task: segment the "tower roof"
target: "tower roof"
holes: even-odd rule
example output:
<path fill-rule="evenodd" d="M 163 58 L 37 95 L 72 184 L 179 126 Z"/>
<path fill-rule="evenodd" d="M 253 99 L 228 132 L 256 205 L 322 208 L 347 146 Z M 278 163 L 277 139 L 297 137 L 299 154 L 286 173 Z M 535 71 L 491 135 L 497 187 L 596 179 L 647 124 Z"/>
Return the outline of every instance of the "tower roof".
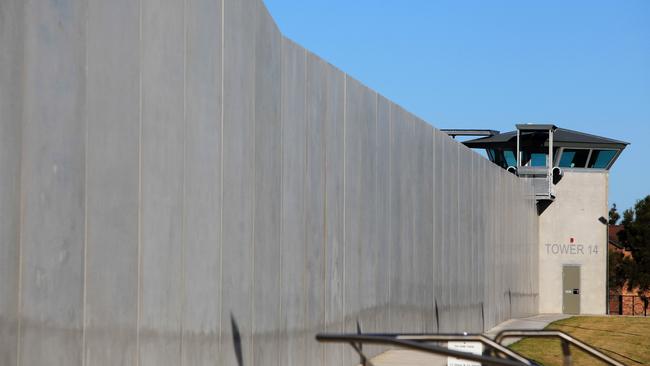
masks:
<path fill-rule="evenodd" d="M 559 147 L 580 147 L 609 148 L 623 149 L 630 143 L 622 141 L 581 132 L 562 128 L 557 128 L 554 133 L 554 146 Z M 467 146 L 471 148 L 487 148 L 509 146 L 516 144 L 517 131 L 512 131 L 499 134 L 493 136 L 483 137 L 462 142 Z"/>

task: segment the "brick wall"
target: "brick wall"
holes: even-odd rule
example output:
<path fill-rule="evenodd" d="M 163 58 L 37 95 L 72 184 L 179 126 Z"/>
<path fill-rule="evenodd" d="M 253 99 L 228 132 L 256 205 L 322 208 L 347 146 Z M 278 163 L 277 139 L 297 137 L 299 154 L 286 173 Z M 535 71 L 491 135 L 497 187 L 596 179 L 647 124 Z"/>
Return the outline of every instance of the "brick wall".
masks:
<path fill-rule="evenodd" d="M 650 315 L 650 303 L 644 310 L 644 304 L 643 299 L 638 296 L 626 295 L 610 295 L 609 299 L 610 307 L 610 314 L 629 315 L 634 315 L 641 316 Z"/>

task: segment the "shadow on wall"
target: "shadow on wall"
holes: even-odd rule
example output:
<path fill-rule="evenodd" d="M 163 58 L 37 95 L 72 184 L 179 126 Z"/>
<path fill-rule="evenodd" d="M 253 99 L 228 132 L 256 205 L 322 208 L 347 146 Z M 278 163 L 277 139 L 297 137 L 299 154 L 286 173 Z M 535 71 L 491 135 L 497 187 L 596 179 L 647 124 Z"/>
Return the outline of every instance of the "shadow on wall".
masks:
<path fill-rule="evenodd" d="M 243 359 L 241 339 L 239 328 L 236 321 L 234 317 L 231 312 L 230 318 L 231 320 L 231 326 L 233 341 L 234 352 L 236 357 L 237 363 L 240 366 L 244 366 Z"/>

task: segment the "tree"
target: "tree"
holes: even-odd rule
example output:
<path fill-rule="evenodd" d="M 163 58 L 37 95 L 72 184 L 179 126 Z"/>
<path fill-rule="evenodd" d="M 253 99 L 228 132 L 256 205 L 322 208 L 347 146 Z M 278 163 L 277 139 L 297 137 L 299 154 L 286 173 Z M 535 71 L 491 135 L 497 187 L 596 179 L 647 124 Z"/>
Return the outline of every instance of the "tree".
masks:
<path fill-rule="evenodd" d="M 623 287 L 627 281 L 627 268 L 629 265 L 629 261 L 624 257 L 623 253 L 613 250 L 609 250 L 609 263 L 608 267 L 609 273 L 608 277 L 609 285 L 609 289 L 614 292 L 620 294 Z"/>
<path fill-rule="evenodd" d="M 614 203 L 609 211 L 609 225 L 617 225 L 617 224 L 620 219 L 620 215 L 617 210 L 616 203 Z"/>
<path fill-rule="evenodd" d="M 618 235 L 621 242 L 625 247 L 631 251 L 633 260 L 627 265 L 623 266 L 628 280 L 628 289 L 631 290 L 637 287 L 640 294 L 644 294 L 650 290 L 650 195 L 638 201 L 637 201 L 634 208 L 626 210 L 623 215 L 623 229 Z"/>

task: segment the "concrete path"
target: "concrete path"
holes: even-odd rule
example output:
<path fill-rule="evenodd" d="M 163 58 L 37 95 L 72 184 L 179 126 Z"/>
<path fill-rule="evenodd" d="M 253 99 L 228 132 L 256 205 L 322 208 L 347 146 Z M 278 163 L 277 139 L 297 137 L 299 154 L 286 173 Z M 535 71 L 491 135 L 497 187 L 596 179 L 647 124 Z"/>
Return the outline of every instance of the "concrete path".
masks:
<path fill-rule="evenodd" d="M 399 349 L 395 349 L 383 353 L 371 359 L 372 365 L 377 366 L 447 366 L 447 358 L 422 352 Z M 570 317 L 570 315 L 556 314 L 541 314 L 535 316 L 517 319 L 511 319 L 496 326 L 485 333 L 488 337 L 493 338 L 502 330 L 535 329 L 543 329 L 552 322 Z M 514 343 L 518 339 L 512 339 L 505 343 L 506 345 Z"/>
<path fill-rule="evenodd" d="M 447 357 L 423 352 L 400 349 L 395 349 L 383 353 L 371 359 L 372 366 L 440 366 L 447 365 Z"/>

